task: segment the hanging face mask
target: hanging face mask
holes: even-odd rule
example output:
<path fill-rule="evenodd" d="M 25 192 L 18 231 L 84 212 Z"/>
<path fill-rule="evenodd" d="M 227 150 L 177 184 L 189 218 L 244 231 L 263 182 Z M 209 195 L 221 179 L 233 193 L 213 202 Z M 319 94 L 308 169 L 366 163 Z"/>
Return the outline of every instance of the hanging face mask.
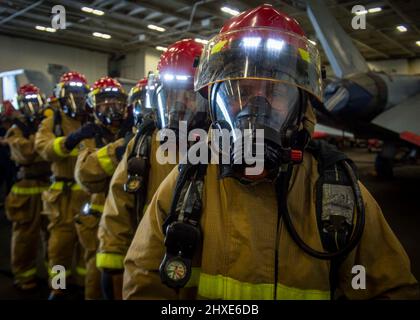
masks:
<path fill-rule="evenodd" d="M 213 127 L 220 130 L 225 129 L 230 133 L 230 140 L 229 157 L 234 169 L 243 175 L 244 163 L 250 163 L 244 158 L 251 153 L 256 162 L 263 163 L 264 167 L 264 175 L 269 177 L 277 174 L 280 164 L 290 161 L 290 152 L 303 115 L 305 104 L 302 99 L 304 95 L 297 87 L 279 82 L 264 80 L 243 79 L 239 80 L 229 80 L 217 83 L 212 86 L 210 103 L 213 123 Z M 263 133 L 263 139 L 259 139 L 259 134 Z M 246 150 L 247 145 L 252 146 Z"/>
<path fill-rule="evenodd" d="M 89 91 L 86 85 L 76 82 L 71 85 L 69 84 L 62 87 L 58 94 L 59 100 L 64 113 L 73 118 L 77 116 L 83 116 L 87 114 L 86 103 L 87 99 L 87 95 Z"/>

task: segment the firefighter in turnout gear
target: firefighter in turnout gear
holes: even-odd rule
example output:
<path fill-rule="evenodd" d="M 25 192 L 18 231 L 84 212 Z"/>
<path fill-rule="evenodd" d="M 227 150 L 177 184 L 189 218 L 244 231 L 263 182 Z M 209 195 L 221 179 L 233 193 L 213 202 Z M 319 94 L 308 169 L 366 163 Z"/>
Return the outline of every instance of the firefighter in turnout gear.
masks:
<path fill-rule="evenodd" d="M 119 82 L 109 77 L 104 77 L 95 82 L 88 96 L 88 103 L 93 110 L 95 129 L 94 146 L 90 145 L 80 152 L 76 163 L 75 174 L 76 181 L 91 194 L 90 201 L 76 218 L 80 232 L 80 240 L 85 252 L 86 267 L 87 271 L 85 295 L 87 299 L 98 299 L 102 298 L 100 282 L 100 273 L 96 266 L 96 253 L 99 241 L 97 236 L 98 226 L 101 217 L 110 180 L 116 168 L 124 153 L 127 143 L 132 136 L 133 128 L 133 120 L 131 108 L 127 108 L 127 96 Z"/>
<path fill-rule="evenodd" d="M 36 277 L 37 272 L 36 261 L 40 236 L 46 252 L 47 230 L 47 218 L 41 214 L 42 206 L 41 193 L 49 188 L 50 164 L 39 156 L 34 147 L 35 134 L 43 117 L 44 100 L 38 88 L 30 83 L 19 87 L 17 100 L 20 114 L 14 118 L 12 127 L 7 131 L 6 140 L 10 148 L 12 158 L 19 167 L 18 180 L 13 186 L 6 199 L 6 213 L 9 220 L 13 222 L 11 249 L 11 263 L 16 285 L 23 290 L 33 289 L 37 286 Z"/>
<path fill-rule="evenodd" d="M 64 266 L 67 278 L 72 275 L 72 271 L 74 253 L 79 245 L 78 240 L 79 229 L 74 220 L 75 217 L 89 200 L 89 196 L 74 179 L 74 170 L 79 150 L 79 143 L 84 139 L 93 137 L 95 133 L 94 127 L 88 121 L 88 110 L 86 104 L 86 99 L 89 89 L 85 76 L 76 72 L 67 72 L 61 77 L 60 82 L 56 85 L 54 94 L 60 103 L 60 110 L 56 109 L 53 115 L 43 120 L 35 136 L 35 149 L 41 157 L 48 161 L 52 162 L 51 168 L 53 176 L 53 181 L 48 190 L 43 193 L 43 209 L 50 219 L 48 227 L 50 234 L 48 245 L 49 274 L 52 279 L 56 274 L 52 268 L 56 265 Z M 50 299 L 56 299 L 65 298 L 67 291 L 59 289 L 52 289 Z M 87 273 L 83 261 L 75 267 L 76 274 L 75 279 L 83 277 Z"/>
<path fill-rule="evenodd" d="M 150 76 L 144 104 L 139 110 L 147 116 L 142 116 L 142 123 L 135 138 L 130 142 L 122 160 L 118 166 L 112 179 L 98 233 L 100 242 L 97 258 L 98 267 L 103 269 L 104 287 L 108 288 L 108 297 L 121 298 L 122 290 L 123 261 L 138 224 L 141 220 L 145 209 L 159 185 L 174 167 L 174 163 L 160 164 L 155 157 L 161 145 L 160 140 L 163 129 L 171 129 L 175 134 L 178 130 L 178 121 L 186 121 L 189 129 L 208 126 L 208 115 L 202 98 L 197 96 L 193 91 L 194 61 L 202 52 L 202 45 L 191 39 L 185 39 L 172 44 L 162 56 L 158 65 L 159 77 Z"/>
<path fill-rule="evenodd" d="M 326 144 L 311 141 L 315 120 L 311 102 L 321 98 L 321 70 L 318 50 L 306 37 L 298 22 L 269 5 L 263 5 L 242 13 L 227 21 L 217 36 L 210 40 L 203 51 L 195 81 L 195 89 L 208 97 L 212 125 L 209 140 L 202 145 L 216 157 L 225 157 L 230 161 L 179 165 L 179 170 L 173 170 L 158 188 L 145 213 L 126 256 L 123 291 L 124 299 L 177 299 L 181 298 L 230 299 L 332 299 L 336 298 L 359 299 L 385 298 L 406 299 L 419 297 L 418 284 L 411 272 L 409 258 L 386 222 L 377 203 L 357 178 L 353 164 L 344 154 Z M 352 269 L 357 264 L 366 269 L 366 290 L 358 290 L 352 286 Z M 222 130 L 228 131 L 228 149 L 221 148 L 215 139 Z"/>

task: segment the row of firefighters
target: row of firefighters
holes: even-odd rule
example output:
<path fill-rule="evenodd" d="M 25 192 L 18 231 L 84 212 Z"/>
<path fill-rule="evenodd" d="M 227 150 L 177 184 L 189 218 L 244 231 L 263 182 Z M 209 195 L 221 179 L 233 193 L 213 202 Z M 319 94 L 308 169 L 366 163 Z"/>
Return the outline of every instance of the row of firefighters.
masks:
<path fill-rule="evenodd" d="M 99 78 L 90 89 L 86 77 L 77 72 L 64 73 L 54 90 L 54 97 L 46 105 L 38 88 L 30 84 L 20 87 L 12 126 L 6 135 L 12 158 L 19 166 L 19 180 L 13 186 L 6 200 L 6 215 L 13 223 L 11 264 L 16 284 L 23 290 L 36 286 L 36 258 L 40 236 L 46 241 L 48 268 L 51 281 L 61 272 L 55 266 L 63 266 L 68 280 L 83 275 L 86 299 L 154 298 L 269 299 L 322 299 L 417 298 L 419 293 L 417 281 L 411 273 L 409 258 L 386 222 L 377 203 L 357 178 L 353 163 L 344 155 L 329 146 L 311 141 L 315 121 L 314 108 L 321 103 L 322 83 L 318 50 L 308 40 L 296 21 L 269 5 L 263 5 L 242 13 L 226 22 L 219 34 L 203 46 L 191 39 L 180 40 L 170 46 L 161 56 L 157 72 L 138 82 L 127 96 L 118 80 L 108 77 Z M 264 129 L 264 140 L 251 139 L 255 148 L 262 144 L 264 169 L 255 175 L 248 172 L 252 164 L 237 159 L 245 156 L 247 150 L 231 148 L 227 157 L 232 162 L 215 164 L 160 164 L 155 156 L 162 143 L 159 138 L 163 129 L 173 129 L 179 139 L 187 139 L 180 131 L 180 121 L 186 122 L 188 131 L 199 128 L 212 131 L 244 132 Z M 50 300 L 64 298 L 67 290 L 51 286 Z M 354 266 L 362 266 L 365 273 L 354 284 Z M 187 145 L 208 144 L 213 135 L 207 140 L 199 138 Z M 237 144 L 239 138 L 233 133 L 228 140 L 231 145 Z"/>

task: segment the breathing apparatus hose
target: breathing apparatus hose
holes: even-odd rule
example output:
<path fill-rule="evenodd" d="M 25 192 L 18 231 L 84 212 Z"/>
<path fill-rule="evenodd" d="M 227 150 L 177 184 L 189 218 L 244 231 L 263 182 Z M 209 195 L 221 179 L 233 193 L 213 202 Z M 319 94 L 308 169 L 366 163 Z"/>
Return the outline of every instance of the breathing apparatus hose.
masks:
<path fill-rule="evenodd" d="M 304 252 L 313 257 L 323 260 L 332 260 L 347 256 L 358 244 L 363 234 L 365 222 L 365 209 L 360 188 L 358 184 L 357 179 L 350 165 L 345 161 L 338 162 L 344 167 L 345 171 L 351 182 L 351 187 L 355 196 L 357 216 L 356 223 L 349 241 L 343 248 L 335 252 L 323 252 L 314 249 L 304 242 L 297 232 L 292 222 L 287 206 L 287 198 L 289 182 L 293 168 L 289 165 L 286 175 L 280 188 L 283 188 L 282 196 L 279 205 L 281 206 L 280 211 L 283 217 L 286 228 L 294 241 Z"/>

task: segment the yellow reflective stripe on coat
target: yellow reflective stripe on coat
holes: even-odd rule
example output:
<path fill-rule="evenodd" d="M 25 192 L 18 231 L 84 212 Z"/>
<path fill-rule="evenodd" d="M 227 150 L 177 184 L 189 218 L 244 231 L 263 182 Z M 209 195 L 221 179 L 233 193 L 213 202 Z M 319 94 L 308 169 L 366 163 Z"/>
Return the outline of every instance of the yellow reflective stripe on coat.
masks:
<path fill-rule="evenodd" d="M 37 270 L 34 266 L 34 268 L 32 268 L 23 272 L 17 273 L 15 274 L 16 278 L 20 278 L 21 279 L 26 278 L 30 278 L 37 274 Z"/>
<path fill-rule="evenodd" d="M 87 270 L 85 268 L 81 267 L 76 267 L 76 272 L 78 275 L 85 276 L 87 274 Z"/>
<path fill-rule="evenodd" d="M 50 189 L 55 190 L 62 190 L 64 186 L 64 182 L 62 181 L 55 181 L 50 187 Z M 73 185 L 72 183 L 71 190 L 77 191 L 75 190 L 82 190 L 81 186 L 79 184 L 75 183 Z"/>
<path fill-rule="evenodd" d="M 48 187 L 21 187 L 14 185 L 11 190 L 11 192 L 17 195 L 33 195 L 42 193 L 44 191 L 48 190 Z"/>
<path fill-rule="evenodd" d="M 203 297 L 211 299 L 244 300 L 270 300 L 274 299 L 274 284 L 256 284 L 238 281 L 238 280 L 220 275 L 212 275 L 201 273 L 199 277 L 198 294 Z M 330 300 L 330 293 L 326 291 L 314 290 L 307 290 L 290 287 L 278 283 L 276 299 L 281 300 Z"/>
<path fill-rule="evenodd" d="M 48 268 L 48 273 L 50 278 L 52 278 L 62 273 L 60 272 L 53 272 L 51 268 Z M 65 270 L 65 276 L 68 277 L 72 274 L 71 270 Z"/>
<path fill-rule="evenodd" d="M 192 267 L 192 272 L 191 276 L 189 280 L 185 286 L 186 287 L 197 287 L 199 283 L 199 279 L 201 270 L 201 268 L 196 267 Z"/>
<path fill-rule="evenodd" d="M 96 266 L 99 268 L 120 269 L 124 269 L 124 256 L 119 254 L 111 253 L 97 253 L 96 258 Z"/>
<path fill-rule="evenodd" d="M 66 137 L 57 137 L 59 138 L 55 138 L 53 142 L 53 149 L 56 154 L 61 157 L 73 156 L 77 156 L 78 154 L 78 149 L 76 148 L 74 148 L 69 154 L 67 150 L 63 150 L 62 143 L 62 141 L 66 139 Z"/>
<path fill-rule="evenodd" d="M 311 289 L 307 290 L 290 287 L 288 287 L 282 284 L 278 283 L 277 286 L 277 300 L 330 300 L 330 292 L 318 290 Z"/>
<path fill-rule="evenodd" d="M 97 151 L 97 158 L 99 163 L 101 167 L 107 175 L 112 176 L 115 170 L 115 168 L 111 158 L 109 157 L 108 152 L 108 147 L 106 146 Z"/>
<path fill-rule="evenodd" d="M 104 207 L 104 205 L 96 204 L 91 204 L 90 207 L 92 210 L 102 213 L 103 213 Z"/>

